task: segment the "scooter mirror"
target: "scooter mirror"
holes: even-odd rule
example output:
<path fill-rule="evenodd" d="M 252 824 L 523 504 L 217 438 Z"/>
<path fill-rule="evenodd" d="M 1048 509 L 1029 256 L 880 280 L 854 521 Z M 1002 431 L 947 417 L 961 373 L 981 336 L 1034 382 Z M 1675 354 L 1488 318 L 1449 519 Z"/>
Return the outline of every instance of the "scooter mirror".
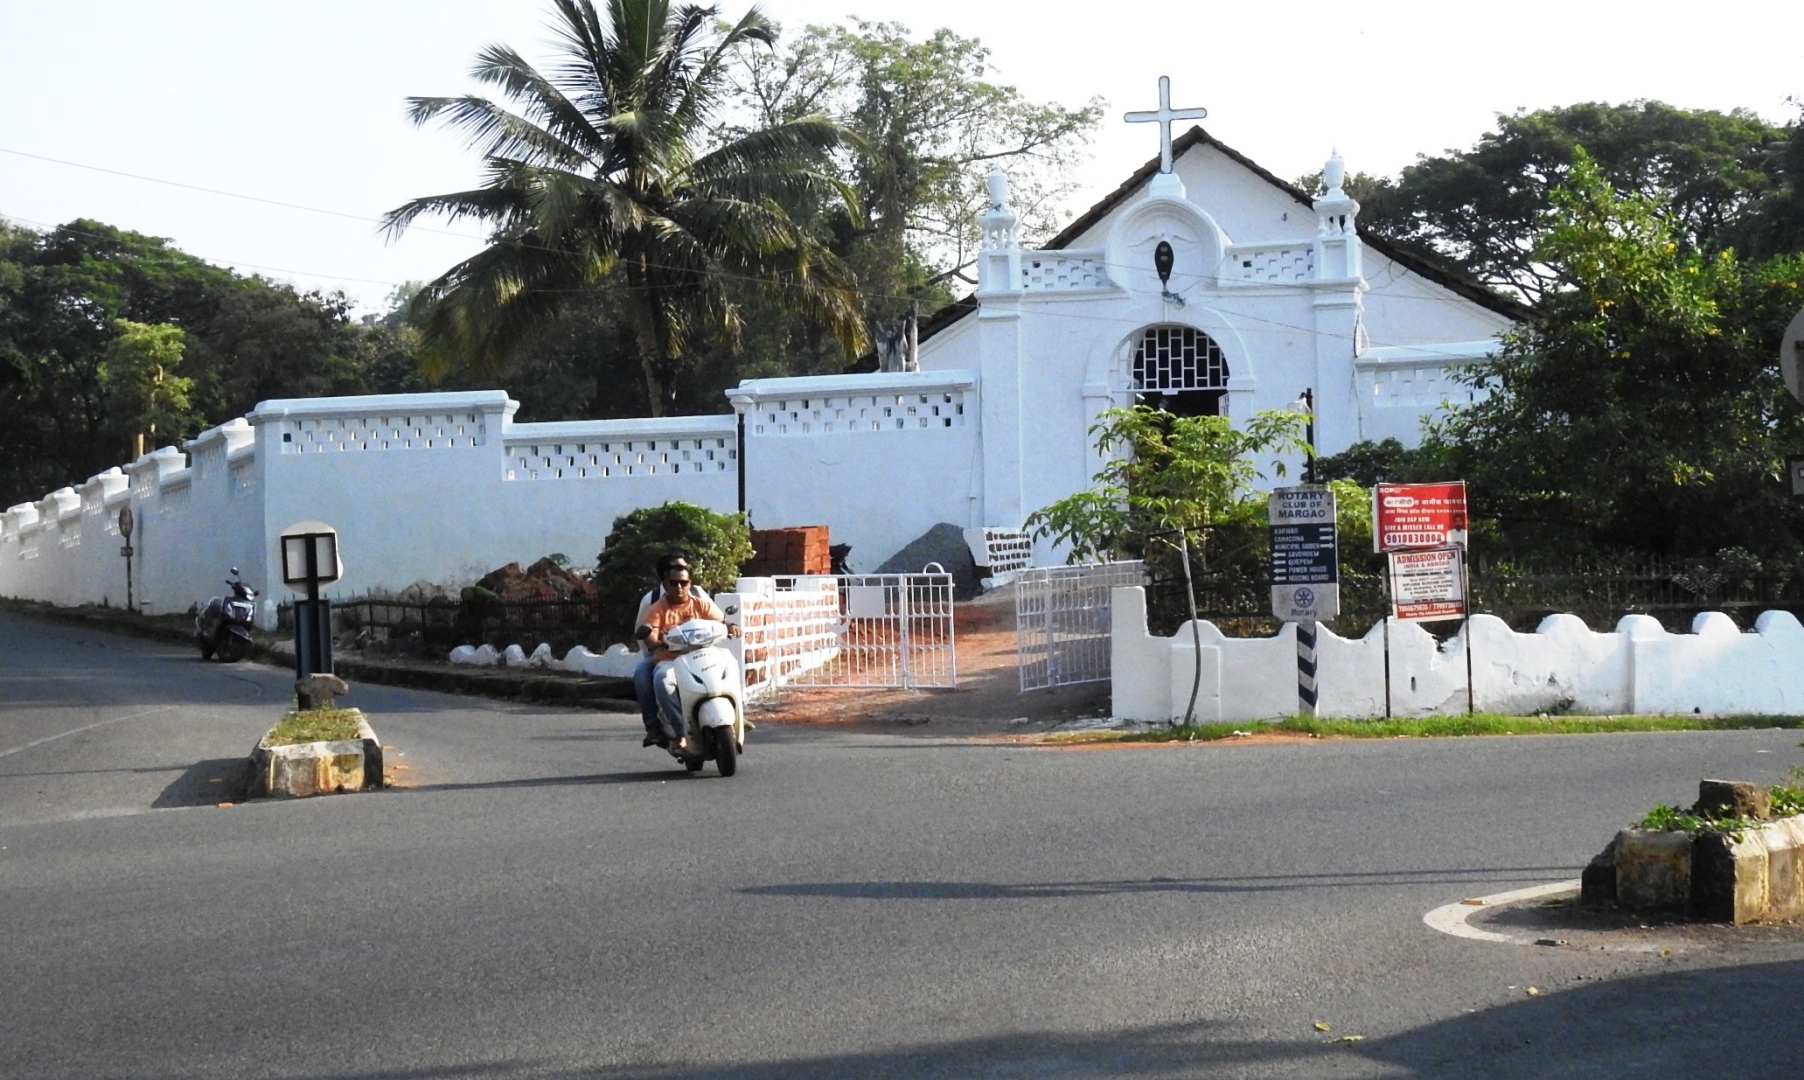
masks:
<path fill-rule="evenodd" d="M 737 605 L 729 605 L 723 609 L 724 614 L 729 615 L 734 615 L 738 613 L 739 609 Z"/>
<path fill-rule="evenodd" d="M 235 567 L 230 567 L 230 573 L 234 576 L 238 576 L 240 572 L 239 568 Z"/>

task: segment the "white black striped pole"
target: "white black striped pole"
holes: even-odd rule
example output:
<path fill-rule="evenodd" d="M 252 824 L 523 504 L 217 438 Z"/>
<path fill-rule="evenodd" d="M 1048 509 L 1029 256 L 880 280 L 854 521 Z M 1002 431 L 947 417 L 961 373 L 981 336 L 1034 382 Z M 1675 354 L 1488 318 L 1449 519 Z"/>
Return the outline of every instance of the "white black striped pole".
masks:
<path fill-rule="evenodd" d="M 1298 622 L 1297 627 L 1297 670 L 1300 713 L 1313 719 L 1317 714 L 1318 693 L 1317 672 L 1317 622 Z"/>

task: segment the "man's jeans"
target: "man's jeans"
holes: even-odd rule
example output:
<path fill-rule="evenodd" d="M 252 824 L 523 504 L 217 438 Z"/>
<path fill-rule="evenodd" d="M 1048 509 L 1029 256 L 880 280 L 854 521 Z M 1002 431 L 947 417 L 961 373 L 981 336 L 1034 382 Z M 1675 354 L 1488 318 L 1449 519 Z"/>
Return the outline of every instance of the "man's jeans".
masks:
<path fill-rule="evenodd" d="M 657 663 L 650 679 L 665 725 L 669 727 L 673 740 L 681 740 L 686 734 L 686 723 L 678 696 L 673 660 Z"/>
<path fill-rule="evenodd" d="M 642 711 L 642 720 L 648 734 L 655 735 L 662 734 L 658 716 L 658 702 L 653 689 L 653 673 L 656 663 L 650 651 L 643 651 L 632 675 L 636 697 Z"/>

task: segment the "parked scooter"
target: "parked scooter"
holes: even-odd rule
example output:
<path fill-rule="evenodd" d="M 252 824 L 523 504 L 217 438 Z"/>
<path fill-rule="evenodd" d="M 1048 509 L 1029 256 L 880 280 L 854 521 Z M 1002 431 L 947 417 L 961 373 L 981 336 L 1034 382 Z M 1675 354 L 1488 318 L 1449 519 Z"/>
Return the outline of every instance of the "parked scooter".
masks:
<path fill-rule="evenodd" d="M 210 660 L 217 653 L 221 661 L 229 663 L 241 660 L 250 654 L 252 647 L 251 629 L 256 591 L 241 581 L 239 568 L 233 567 L 227 583 L 232 591 L 231 597 L 213 597 L 200 607 L 195 619 L 195 638 L 203 660 Z"/>
<path fill-rule="evenodd" d="M 677 690 L 677 699 L 685 717 L 688 736 L 684 747 L 670 746 L 670 753 L 691 772 L 699 772 L 711 758 L 724 778 L 734 775 L 749 725 L 743 714 L 743 679 L 738 658 L 723 645 L 729 631 L 724 623 L 694 618 L 665 633 L 664 646 L 679 655 L 672 661 Z M 665 721 L 666 737 L 675 735 Z"/>

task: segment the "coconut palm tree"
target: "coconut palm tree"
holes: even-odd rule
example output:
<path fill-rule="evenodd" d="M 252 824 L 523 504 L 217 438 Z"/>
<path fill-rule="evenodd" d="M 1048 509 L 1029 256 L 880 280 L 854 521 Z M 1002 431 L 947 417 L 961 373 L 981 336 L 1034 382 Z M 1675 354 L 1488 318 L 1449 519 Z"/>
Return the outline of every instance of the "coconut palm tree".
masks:
<path fill-rule="evenodd" d="M 480 52 L 472 75 L 498 90 L 511 108 L 479 96 L 411 98 L 410 117 L 420 126 L 437 119 L 485 157 L 486 179 L 475 189 L 416 199 L 387 214 L 384 228 L 394 238 L 421 214 L 480 221 L 490 229 L 490 245 L 423 288 L 412 307 L 429 376 L 455 368 L 497 374 L 524 333 L 597 289 L 615 289 L 636 339 L 651 416 L 664 416 L 674 398 L 687 347 L 712 334 L 735 340 L 741 323 L 735 299 L 749 283 L 755 296 L 816 319 L 852 353 L 864 348 L 859 299 L 851 271 L 785 208 L 839 203 L 854 209 L 851 189 L 830 174 L 828 156 L 854 137 L 824 117 L 808 117 L 751 131 L 708 149 L 700 145 L 723 91 L 729 50 L 774 41 L 775 29 L 755 8 L 730 27 L 717 21 L 717 9 L 658 0 L 607 0 L 600 13 L 592 0 L 552 0 L 558 59 L 543 75 L 508 46 L 493 45 Z"/>

